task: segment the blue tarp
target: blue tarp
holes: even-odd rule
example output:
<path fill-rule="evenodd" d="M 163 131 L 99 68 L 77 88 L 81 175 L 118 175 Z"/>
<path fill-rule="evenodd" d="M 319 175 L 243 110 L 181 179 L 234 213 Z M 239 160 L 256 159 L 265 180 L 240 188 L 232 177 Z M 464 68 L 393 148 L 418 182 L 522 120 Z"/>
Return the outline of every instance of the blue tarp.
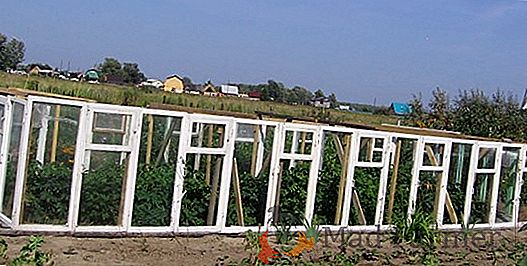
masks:
<path fill-rule="evenodd" d="M 405 115 L 410 113 L 411 112 L 411 108 L 408 104 L 404 103 L 400 103 L 394 102 L 391 105 L 391 109 L 393 110 L 395 114 L 400 115 Z"/>

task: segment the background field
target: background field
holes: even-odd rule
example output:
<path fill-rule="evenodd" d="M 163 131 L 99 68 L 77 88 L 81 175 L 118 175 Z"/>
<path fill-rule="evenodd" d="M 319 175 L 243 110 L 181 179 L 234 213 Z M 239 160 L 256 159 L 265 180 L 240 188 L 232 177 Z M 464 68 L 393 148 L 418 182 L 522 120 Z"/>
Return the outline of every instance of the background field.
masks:
<path fill-rule="evenodd" d="M 376 115 L 365 113 L 354 113 L 345 111 L 321 109 L 310 106 L 281 104 L 273 102 L 253 101 L 238 98 L 224 97 L 211 97 L 183 94 L 177 94 L 143 89 L 134 87 L 120 86 L 108 84 L 92 84 L 67 81 L 35 76 L 20 76 L 1 72 L 0 77 L 0 88 L 12 87 L 84 98 L 96 100 L 97 102 L 133 106 L 145 106 L 155 103 L 160 103 L 211 110 L 216 110 L 247 113 L 254 113 L 255 111 L 270 112 L 298 117 L 310 117 L 326 119 L 337 122 L 348 122 L 374 124 L 396 124 L 398 119 L 396 116 Z"/>

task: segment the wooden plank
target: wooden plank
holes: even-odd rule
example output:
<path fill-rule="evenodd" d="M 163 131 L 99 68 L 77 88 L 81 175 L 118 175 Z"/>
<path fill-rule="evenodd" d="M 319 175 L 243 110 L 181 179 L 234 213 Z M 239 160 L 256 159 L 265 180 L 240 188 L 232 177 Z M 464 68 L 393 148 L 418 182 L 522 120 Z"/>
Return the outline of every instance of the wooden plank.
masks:
<path fill-rule="evenodd" d="M 300 154 L 304 154 L 305 153 L 306 143 L 306 138 L 307 133 L 304 131 L 302 131 L 301 136 L 300 153 Z"/>
<path fill-rule="evenodd" d="M 212 155 L 210 155 L 210 154 L 206 156 L 206 163 L 205 176 L 205 180 L 207 184 L 210 184 L 211 175 L 211 171 Z M 212 146 L 213 136 L 213 126 L 214 125 L 210 124 L 208 126 L 207 124 L 208 132 L 207 147 L 211 147 Z"/>
<path fill-rule="evenodd" d="M 393 213 L 393 209 L 394 205 L 396 189 L 398 175 L 398 171 L 400 162 L 400 156 L 402 144 L 402 140 L 400 138 L 397 142 L 394 158 L 394 163 L 390 187 L 390 192 L 389 203 L 387 213 L 387 223 L 390 224 Z"/>
<path fill-rule="evenodd" d="M 61 107 L 60 105 L 56 105 L 55 110 L 53 131 L 51 147 L 50 162 L 54 163 L 56 160 L 59 132 L 59 120 L 61 111 Z"/>
<path fill-rule="evenodd" d="M 280 210 L 280 194 L 282 178 L 284 167 L 284 162 L 280 162 L 280 170 L 277 178 L 277 182 L 275 202 L 273 212 L 273 221 L 276 225 L 277 222 L 279 222 Z"/>
<path fill-rule="evenodd" d="M 150 164 L 151 158 L 152 148 L 153 144 L 153 140 L 154 122 L 153 115 L 149 114 L 147 117 L 148 128 L 147 133 L 146 153 L 145 164 Z"/>
<path fill-rule="evenodd" d="M 64 95 L 45 92 L 31 90 L 19 88 L 11 87 L 10 87 L 6 89 L 4 88 L 0 88 L 0 94 L 7 94 L 20 97 L 24 97 L 24 98 L 31 95 L 34 96 L 38 96 L 62 99 L 80 101 L 93 103 L 97 102 L 95 100 L 83 98 L 76 97 Z"/>
<path fill-rule="evenodd" d="M 368 162 L 372 162 L 373 160 L 373 151 L 374 146 L 375 138 L 368 138 L 367 144 L 367 160 Z"/>
<path fill-rule="evenodd" d="M 180 106 L 166 104 L 152 103 L 147 106 L 148 108 L 175 111 L 190 113 L 205 114 L 211 115 L 226 116 L 234 117 L 239 118 L 258 119 L 258 116 L 256 114 L 252 114 L 235 112 L 215 110 L 210 110 L 197 108 Z"/>
<path fill-rule="evenodd" d="M 219 182 L 221 170 L 222 158 L 217 158 L 215 163 L 215 167 L 212 182 L 211 190 L 211 194 L 209 200 L 208 212 L 207 219 L 207 225 L 209 226 L 213 225 L 215 214 L 217 200 L 218 196 L 218 192 Z"/>
<path fill-rule="evenodd" d="M 445 202 L 447 210 L 447 211 L 449 214 L 449 216 L 453 224 L 457 224 L 458 222 L 458 218 L 456 212 L 454 208 L 450 197 L 448 192 L 447 190 L 446 195 Z"/>
<path fill-rule="evenodd" d="M 259 125 L 254 125 L 253 138 L 252 148 L 251 163 L 251 167 L 250 172 L 252 176 L 255 176 L 256 170 L 256 165 L 258 153 L 258 148 L 261 141 L 260 138 L 260 134 Z"/>
<path fill-rule="evenodd" d="M 173 123 L 171 123 L 168 132 L 169 133 L 165 135 L 155 162 L 155 165 L 153 166 L 158 166 L 163 158 L 163 155 L 169 143 L 176 124 L 175 122 Z"/>
<path fill-rule="evenodd" d="M 336 134 L 332 134 L 332 139 L 337 151 L 337 154 L 340 162 L 343 163 L 344 161 L 344 149 L 342 143 Z"/>
<path fill-rule="evenodd" d="M 234 194 L 236 206 L 237 217 L 238 225 L 242 226 L 246 226 L 244 224 L 244 218 L 242 201 L 241 194 L 240 182 L 238 168 L 237 161 L 235 157 L 233 160 L 233 175 L 232 177 Z"/>
<path fill-rule="evenodd" d="M 342 157 L 341 162 L 341 172 L 339 184 L 339 188 L 337 202 L 336 212 L 334 222 L 334 224 L 340 224 L 342 213 L 342 209 L 344 198 L 345 189 L 347 178 L 347 167 L 349 162 L 350 152 L 351 135 L 346 135 L 344 138 L 345 145 L 343 149 L 339 138 L 335 135 L 332 135 L 337 138 L 335 143 L 339 145 L 341 149 L 337 149 L 337 153 L 339 154 L 339 158 Z M 335 142 L 335 137 L 334 140 Z"/>
<path fill-rule="evenodd" d="M 366 225 L 366 221 L 365 216 L 363 210 L 361 206 L 360 200 L 355 188 L 353 188 L 352 193 L 352 199 L 354 207 L 357 211 L 359 221 L 360 225 Z"/>

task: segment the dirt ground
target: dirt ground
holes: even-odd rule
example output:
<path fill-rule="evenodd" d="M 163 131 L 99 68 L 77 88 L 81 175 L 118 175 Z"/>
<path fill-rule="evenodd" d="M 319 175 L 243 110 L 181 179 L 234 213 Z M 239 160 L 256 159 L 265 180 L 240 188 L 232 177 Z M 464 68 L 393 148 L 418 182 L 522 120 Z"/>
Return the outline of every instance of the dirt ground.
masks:
<path fill-rule="evenodd" d="M 210 235 L 199 237 L 164 237 L 104 238 L 74 237 L 68 236 L 44 236 L 45 243 L 42 249 L 52 254 L 53 265 L 218 265 L 234 263 L 238 263 L 244 258 L 254 257 L 258 253 L 253 250 L 246 250 L 246 241 L 244 237 L 237 237 L 217 235 Z M 527 233 L 516 233 L 512 231 L 499 231 L 497 232 L 475 232 L 465 237 L 461 233 L 446 235 L 433 254 L 439 258 L 438 265 L 514 265 L 525 252 L 524 243 L 527 243 Z M 353 234 L 348 239 L 348 244 L 343 248 L 341 238 L 321 235 L 313 250 L 303 256 L 310 262 L 320 262 L 315 265 L 354 265 L 336 261 L 329 262 L 323 258 L 331 254 L 342 253 L 351 258 L 357 265 L 417 265 L 422 264 L 423 252 L 420 247 L 409 245 L 393 245 L 383 236 Z M 3 236 L 9 245 L 8 258 L 14 258 L 20 249 L 27 241 L 29 237 L 25 236 Z M 303 260 L 294 260 L 293 264 L 302 264 Z M 277 247 L 277 243 L 271 242 L 271 246 Z"/>

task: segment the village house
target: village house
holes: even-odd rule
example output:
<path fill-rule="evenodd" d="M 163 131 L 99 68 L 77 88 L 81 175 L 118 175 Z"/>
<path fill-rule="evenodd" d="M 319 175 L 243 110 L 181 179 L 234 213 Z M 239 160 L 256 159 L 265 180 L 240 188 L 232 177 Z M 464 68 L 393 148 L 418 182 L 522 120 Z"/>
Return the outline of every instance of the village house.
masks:
<path fill-rule="evenodd" d="M 167 77 L 164 83 L 164 91 L 176 93 L 183 93 L 185 88 L 183 79 L 177 75 L 173 75 L 168 77 Z"/>
<path fill-rule="evenodd" d="M 326 97 L 318 97 L 316 98 L 315 98 L 310 101 L 311 105 L 315 106 L 316 107 L 326 108 L 330 108 L 331 104 L 331 101 Z"/>
<path fill-rule="evenodd" d="M 262 95 L 263 94 L 259 91 L 252 91 L 248 93 L 249 100 L 260 100 L 260 99 Z"/>
<path fill-rule="evenodd" d="M 222 94 L 227 96 L 231 96 L 238 97 L 239 95 L 239 90 L 237 86 L 233 85 L 228 85 L 222 84 L 224 85 L 220 85 L 220 89 Z"/>
<path fill-rule="evenodd" d="M 204 84 L 202 92 L 203 95 L 206 96 L 216 97 L 220 95 L 220 94 L 216 89 L 213 84 L 210 81 L 205 84 Z"/>

